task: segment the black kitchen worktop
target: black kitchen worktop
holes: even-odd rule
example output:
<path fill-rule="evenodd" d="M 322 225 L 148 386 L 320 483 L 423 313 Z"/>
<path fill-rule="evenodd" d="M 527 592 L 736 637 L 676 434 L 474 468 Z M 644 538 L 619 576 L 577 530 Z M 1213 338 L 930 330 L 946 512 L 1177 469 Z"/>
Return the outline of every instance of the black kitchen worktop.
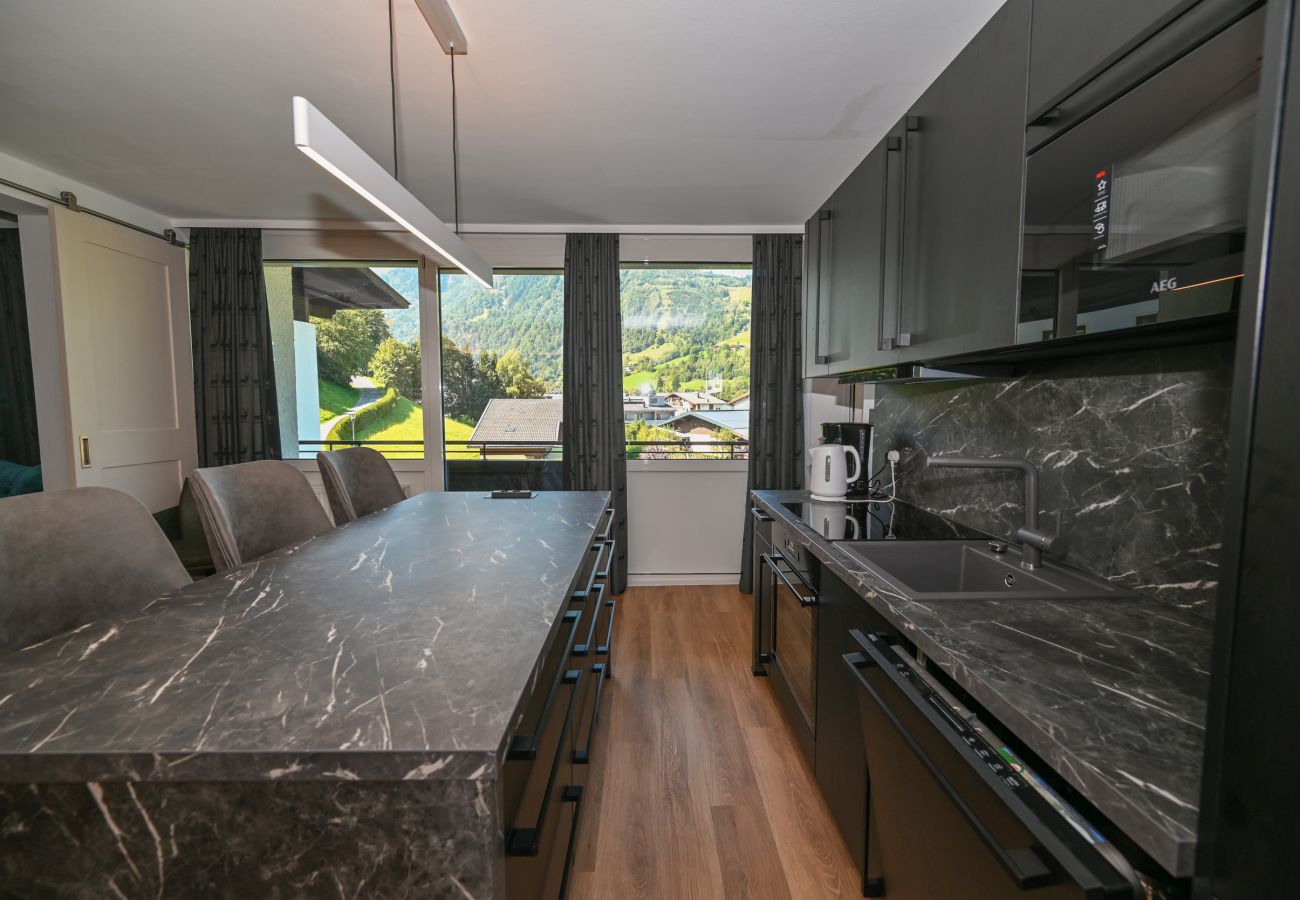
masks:
<path fill-rule="evenodd" d="M 258 561 L 18 652 L 0 658 L 0 782 L 463 779 L 492 780 L 506 740 L 585 558 L 608 494 L 553 492 L 528 500 L 488 500 L 482 494 L 425 493 Z"/>
<path fill-rule="evenodd" d="M 990 538 L 986 533 L 961 525 L 934 513 L 900 501 L 890 502 L 863 499 L 830 501 L 807 499 L 783 502 L 783 507 L 798 517 L 815 532 L 830 540 L 969 540 Z"/>
<path fill-rule="evenodd" d="M 758 505 L 791 528 L 797 539 L 845 583 L 856 588 L 863 598 L 1153 858 L 1176 876 L 1191 875 L 1197 818 L 1211 635 L 1204 619 L 1149 599 L 1056 601 L 995 600 L 909 601 L 857 560 L 817 534 L 786 504 L 809 499 L 804 491 L 756 491 L 753 495 Z"/>

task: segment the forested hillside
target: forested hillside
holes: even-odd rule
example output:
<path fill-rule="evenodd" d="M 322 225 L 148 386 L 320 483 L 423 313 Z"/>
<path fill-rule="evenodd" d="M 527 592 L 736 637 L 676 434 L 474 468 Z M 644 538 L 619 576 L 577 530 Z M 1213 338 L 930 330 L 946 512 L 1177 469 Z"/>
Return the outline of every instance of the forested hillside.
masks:
<path fill-rule="evenodd" d="M 655 269 L 622 271 L 625 384 L 630 391 L 647 382 L 660 390 L 701 389 L 708 378 L 722 380 L 727 397 L 748 390 L 750 276 L 705 270 Z M 502 355 L 515 348 L 533 373 L 551 391 L 560 390 L 562 375 L 561 339 L 563 299 L 562 278 L 558 275 L 497 275 L 495 290 L 484 289 L 463 275 L 443 278 L 442 323 L 445 336 L 473 356 L 483 353 Z M 413 310 L 389 310 L 388 315 L 393 336 L 407 342 L 418 336 L 418 318 Z"/>

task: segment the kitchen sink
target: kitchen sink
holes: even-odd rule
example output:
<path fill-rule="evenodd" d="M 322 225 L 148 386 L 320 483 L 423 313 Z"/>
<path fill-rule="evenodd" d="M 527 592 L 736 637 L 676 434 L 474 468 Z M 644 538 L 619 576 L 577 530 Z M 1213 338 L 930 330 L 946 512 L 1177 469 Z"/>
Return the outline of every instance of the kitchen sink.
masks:
<path fill-rule="evenodd" d="M 1135 596 L 1131 592 L 1095 578 L 1048 563 L 1031 570 L 1021 566 L 1021 553 L 1013 546 L 997 552 L 993 548 L 1006 546 L 985 541 L 842 541 L 834 545 L 853 559 L 869 568 L 904 595 L 914 600 L 962 599 L 1117 599 Z"/>

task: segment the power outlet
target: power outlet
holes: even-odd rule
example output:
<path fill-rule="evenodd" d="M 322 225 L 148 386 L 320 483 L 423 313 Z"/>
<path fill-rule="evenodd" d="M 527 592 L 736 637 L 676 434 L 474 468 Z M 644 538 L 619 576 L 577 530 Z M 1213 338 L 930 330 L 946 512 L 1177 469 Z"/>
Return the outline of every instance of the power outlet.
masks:
<path fill-rule="evenodd" d="M 887 460 L 891 463 L 899 463 L 901 459 L 901 453 L 897 450 L 890 450 L 887 454 Z"/>

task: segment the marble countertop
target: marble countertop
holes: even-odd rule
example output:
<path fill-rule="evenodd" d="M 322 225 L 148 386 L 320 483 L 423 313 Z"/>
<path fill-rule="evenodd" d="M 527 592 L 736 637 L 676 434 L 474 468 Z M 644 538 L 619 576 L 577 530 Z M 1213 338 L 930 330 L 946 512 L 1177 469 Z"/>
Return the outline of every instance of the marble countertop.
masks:
<path fill-rule="evenodd" d="M 560 630 L 557 626 L 608 498 L 604 492 L 545 492 L 530 500 L 489 500 L 481 493 L 426 493 L 292 547 L 141 605 L 139 611 L 99 621 L 0 658 L 0 782 L 150 780 L 376 779 L 493 778 L 542 656 Z"/>
<path fill-rule="evenodd" d="M 1148 598 L 1111 601 L 909 601 L 861 563 L 812 531 L 781 503 L 808 498 L 802 491 L 757 491 L 754 500 L 786 526 L 838 577 L 858 590 L 864 599 L 1141 847 L 1175 876 L 1192 873 L 1208 688 L 1211 627 L 1205 620 Z"/>

